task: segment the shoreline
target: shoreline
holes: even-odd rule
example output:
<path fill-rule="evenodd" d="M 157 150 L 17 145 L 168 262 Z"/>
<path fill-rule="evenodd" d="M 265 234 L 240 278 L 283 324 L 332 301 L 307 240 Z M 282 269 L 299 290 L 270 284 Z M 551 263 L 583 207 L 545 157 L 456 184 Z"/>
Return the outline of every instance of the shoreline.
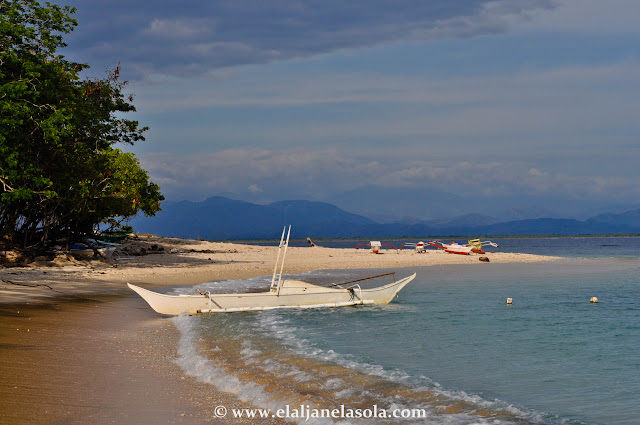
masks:
<path fill-rule="evenodd" d="M 191 285 L 214 280 L 241 279 L 272 274 L 277 250 L 273 247 L 160 238 L 149 238 L 149 242 L 161 244 L 166 253 L 153 254 L 122 261 L 89 261 L 58 267 L 48 264 L 39 264 L 26 268 L 0 268 L 0 377 L 0 423 L 48 424 L 121 423 L 158 424 L 251 423 L 247 420 L 216 418 L 213 409 L 217 406 L 246 407 L 250 404 L 186 375 L 177 364 L 178 331 L 169 319 L 156 314 L 141 298 L 125 287 L 127 281 L 149 287 Z M 476 264 L 480 267 L 488 267 L 476 256 L 462 256 L 433 251 L 423 254 L 389 251 L 376 255 L 364 250 L 329 248 L 290 248 L 287 252 L 285 273 L 302 273 L 321 269 L 394 268 L 451 264 Z M 560 258 L 525 254 L 487 253 L 492 262 L 499 263 L 552 261 Z M 281 420 L 269 419 L 260 423 L 285 423 Z"/>
<path fill-rule="evenodd" d="M 127 292 L 126 282 L 148 287 L 193 285 L 216 280 L 237 280 L 272 274 L 276 256 L 276 247 L 155 237 L 140 238 L 143 243 L 160 245 L 164 248 L 161 252 L 119 260 L 70 262 L 66 265 L 59 262 L 36 262 L 27 267 L 0 268 L 0 303 L 22 303 L 63 295 L 79 295 Z M 347 248 L 315 247 L 288 247 L 284 273 L 304 273 L 316 270 L 331 269 L 384 269 L 451 264 L 480 264 L 478 255 L 463 256 L 431 250 L 421 254 L 406 250 L 399 252 L 387 249 L 381 254 L 372 254 L 370 250 Z M 562 258 L 529 254 L 494 252 L 489 252 L 485 255 L 493 263 L 508 263 L 553 261 Z"/>

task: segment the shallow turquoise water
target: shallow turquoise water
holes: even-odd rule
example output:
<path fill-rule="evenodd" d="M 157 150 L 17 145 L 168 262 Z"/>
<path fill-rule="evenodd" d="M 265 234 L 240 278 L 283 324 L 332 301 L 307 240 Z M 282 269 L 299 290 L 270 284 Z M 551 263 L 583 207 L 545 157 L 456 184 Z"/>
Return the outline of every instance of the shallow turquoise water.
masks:
<path fill-rule="evenodd" d="M 435 415 L 415 423 L 471 424 L 476 423 L 604 424 L 623 425 L 640 423 L 640 258 L 630 255 L 614 258 L 568 259 L 550 263 L 528 264 L 497 264 L 427 267 L 398 271 L 398 278 L 415 271 L 419 275 L 389 306 L 306 310 L 283 310 L 183 318 L 195 333 L 193 340 L 210 340 L 213 355 L 209 357 L 215 366 L 225 368 L 228 373 L 255 368 L 255 372 L 237 375 L 240 381 L 249 386 L 249 400 L 277 399 L 283 402 L 310 392 L 303 386 L 310 382 L 324 389 L 316 394 L 321 403 L 355 403 L 364 398 L 375 402 L 432 408 Z M 368 275 L 373 271 L 320 271 L 301 276 L 306 280 L 314 282 L 335 282 Z M 289 376 L 287 383 L 274 385 L 287 386 L 289 395 L 278 396 L 259 377 L 270 373 Z M 458 412 L 446 413 L 430 397 L 434 392 L 447 403 L 464 402 Z M 267 277 L 244 281 L 245 287 L 264 286 Z M 224 292 L 226 286 L 238 286 L 238 282 L 217 282 L 211 287 Z M 342 368 L 340 372 L 326 372 L 333 364 Z M 597 305 L 588 302 L 593 295 L 601 300 Z M 236 345 L 238 351 L 226 353 L 226 347 Z M 359 375 L 355 385 L 346 375 Z M 483 410 L 491 411 L 487 417 L 476 416 Z M 513 305 L 505 305 L 506 297 L 513 297 Z"/>
<path fill-rule="evenodd" d="M 542 417 L 550 421 L 560 418 L 600 424 L 636 424 L 640 415 L 640 264 L 636 261 L 605 260 L 588 263 L 576 261 L 533 265 L 493 265 L 483 269 L 473 266 L 458 266 L 421 269 L 417 280 L 402 293 L 400 301 L 390 307 L 353 311 L 325 310 L 307 314 L 295 311 L 281 311 L 276 314 L 310 344 L 357 356 L 359 362 L 403 371 L 415 379 L 424 376 L 448 390 L 476 394 L 487 400 L 498 399 L 526 410 L 548 413 Z M 595 295 L 601 301 L 594 305 L 588 301 Z M 514 305 L 505 305 L 506 297 L 513 298 Z"/>

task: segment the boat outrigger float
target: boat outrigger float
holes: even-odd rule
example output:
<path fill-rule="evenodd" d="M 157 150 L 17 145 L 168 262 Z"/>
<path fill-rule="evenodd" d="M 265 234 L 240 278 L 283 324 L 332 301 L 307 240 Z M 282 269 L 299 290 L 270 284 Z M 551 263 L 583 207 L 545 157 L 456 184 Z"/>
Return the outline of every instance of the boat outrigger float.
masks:
<path fill-rule="evenodd" d="M 389 273 L 341 283 L 335 283 L 328 286 L 320 286 L 297 280 L 282 280 L 282 273 L 291 229 L 290 225 L 285 242 L 285 225 L 278 250 L 278 254 L 270 288 L 268 292 L 252 293 L 213 294 L 209 291 L 194 295 L 167 295 L 154 292 L 128 283 L 129 288 L 137 293 L 158 313 L 167 315 L 212 313 L 267 310 L 281 308 L 308 308 L 337 307 L 374 304 L 388 304 L 402 288 L 415 278 L 415 274 L 383 286 L 370 289 L 362 289 L 357 282 L 394 274 Z M 277 269 L 280 264 L 279 276 L 276 282 Z"/>

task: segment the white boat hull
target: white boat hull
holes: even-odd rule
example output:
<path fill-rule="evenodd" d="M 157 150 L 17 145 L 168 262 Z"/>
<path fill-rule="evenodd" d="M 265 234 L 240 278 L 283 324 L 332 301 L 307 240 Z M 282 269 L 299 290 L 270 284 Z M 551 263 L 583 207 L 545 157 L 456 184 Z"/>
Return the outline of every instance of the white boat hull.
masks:
<path fill-rule="evenodd" d="M 473 247 L 472 246 L 457 244 L 459 243 L 453 243 L 448 245 L 444 245 L 444 248 L 445 252 L 450 253 L 464 255 L 469 255 L 472 251 Z"/>
<path fill-rule="evenodd" d="M 261 293 L 219 294 L 191 295 L 180 295 L 176 296 L 157 293 L 128 283 L 129 288 L 137 293 L 158 313 L 168 315 L 208 313 L 265 310 L 279 308 L 307 308 L 336 307 L 371 304 L 388 304 L 403 287 L 415 278 L 416 273 L 398 281 L 379 287 L 371 289 L 361 289 L 357 285 L 348 289 L 337 287 L 323 287 L 296 280 L 286 280 L 282 282 L 279 289 Z"/>

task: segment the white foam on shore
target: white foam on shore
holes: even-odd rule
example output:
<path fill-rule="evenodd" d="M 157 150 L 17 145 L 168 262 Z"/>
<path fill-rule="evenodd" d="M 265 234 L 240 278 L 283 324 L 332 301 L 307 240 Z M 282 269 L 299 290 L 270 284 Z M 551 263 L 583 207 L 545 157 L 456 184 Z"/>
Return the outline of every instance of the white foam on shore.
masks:
<path fill-rule="evenodd" d="M 212 385 L 219 390 L 236 396 L 239 400 L 250 403 L 254 406 L 274 411 L 278 409 L 286 409 L 287 402 L 275 399 L 267 394 L 262 387 L 251 382 L 243 382 L 235 376 L 228 373 L 221 367 L 216 365 L 213 361 L 202 355 L 198 352 L 196 341 L 200 338 L 197 334 L 197 322 L 200 318 L 196 316 L 179 315 L 171 319 L 180 334 L 178 349 L 178 357 L 175 361 L 187 375 L 195 377 L 199 381 Z M 295 422 L 316 425 L 333 425 L 337 423 L 328 418 L 312 418 L 307 421 L 302 417 Z M 250 358 L 257 353 L 249 348 L 243 350 L 245 355 Z M 349 425 L 349 422 L 341 421 L 337 424 Z"/>
<path fill-rule="evenodd" d="M 243 401 L 250 401 L 261 407 L 270 407 L 265 404 L 273 405 L 261 387 L 252 383 L 243 383 L 236 377 L 227 373 L 221 368 L 215 365 L 212 361 L 198 353 L 196 345 L 197 336 L 194 323 L 198 318 L 192 316 L 180 315 L 170 319 L 180 332 L 180 336 L 178 348 L 178 357 L 175 361 L 184 371 L 187 375 L 195 377 L 199 381 L 213 385 L 220 390 L 229 393 L 233 394 Z"/>

